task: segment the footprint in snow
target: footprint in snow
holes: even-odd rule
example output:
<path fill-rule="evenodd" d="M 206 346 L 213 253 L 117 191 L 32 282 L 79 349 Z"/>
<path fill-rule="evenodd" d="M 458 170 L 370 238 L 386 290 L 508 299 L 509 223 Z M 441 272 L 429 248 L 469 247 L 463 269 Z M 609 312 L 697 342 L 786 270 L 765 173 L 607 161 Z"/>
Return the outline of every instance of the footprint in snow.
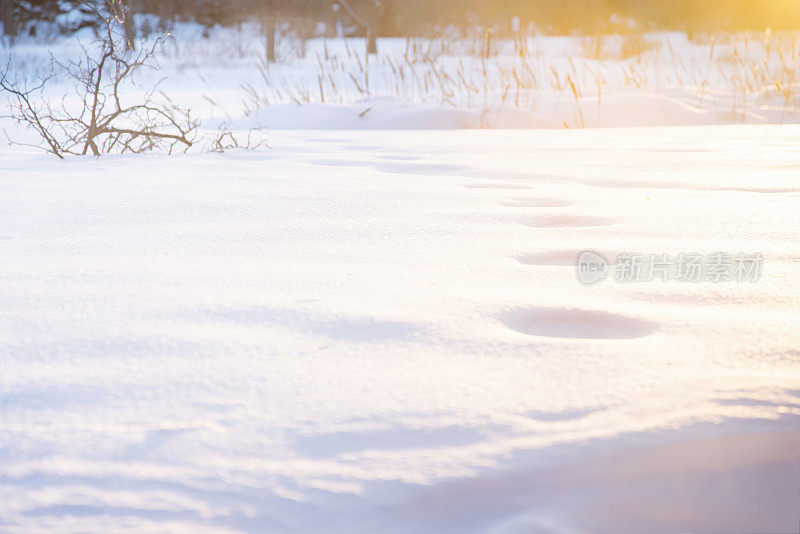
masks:
<path fill-rule="evenodd" d="M 421 158 L 417 156 L 399 155 L 385 154 L 387 155 L 378 155 L 378 159 L 384 160 L 397 161 L 417 161 L 421 159 Z"/>
<path fill-rule="evenodd" d="M 513 310 L 500 315 L 501 322 L 514 331 L 534 336 L 580 339 L 631 339 L 645 336 L 657 330 L 657 324 L 646 320 L 628 317 L 607 312 L 588 310 L 560 308 L 529 308 Z"/>
<path fill-rule="evenodd" d="M 529 189 L 529 186 L 523 185 L 514 184 L 492 183 L 479 183 L 475 184 L 471 184 L 464 186 L 468 188 L 485 189 Z"/>
<path fill-rule="evenodd" d="M 534 208 L 553 207 L 567 207 L 573 204 L 571 201 L 551 198 L 529 198 L 525 199 L 520 199 L 503 202 L 502 205 L 508 207 L 523 207 L 521 208 L 530 207 Z"/>
<path fill-rule="evenodd" d="M 374 165 L 377 171 L 394 174 L 429 175 L 454 174 L 466 168 L 458 165 L 427 163 L 397 163 L 384 162 Z"/>
<path fill-rule="evenodd" d="M 616 223 L 616 220 L 608 217 L 596 216 L 564 215 L 543 215 L 524 218 L 521 222 L 528 226 L 536 228 L 552 228 L 575 227 L 608 226 Z"/>

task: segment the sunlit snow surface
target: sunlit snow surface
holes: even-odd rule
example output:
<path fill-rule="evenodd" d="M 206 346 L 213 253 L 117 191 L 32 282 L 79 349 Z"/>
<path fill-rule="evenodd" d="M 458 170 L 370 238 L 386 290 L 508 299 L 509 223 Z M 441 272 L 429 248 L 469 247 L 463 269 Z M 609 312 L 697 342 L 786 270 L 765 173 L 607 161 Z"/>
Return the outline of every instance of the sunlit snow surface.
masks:
<path fill-rule="evenodd" d="M 213 154 L 58 160 L 20 148 L 3 147 L 0 163 L 0 531 L 181 532 L 789 532 L 796 528 L 800 458 L 800 126 L 712 126 L 573 131 L 273 132 L 269 149 Z M 762 253 L 766 261 L 759 283 L 578 283 L 572 258 L 585 248 L 607 254 Z"/>

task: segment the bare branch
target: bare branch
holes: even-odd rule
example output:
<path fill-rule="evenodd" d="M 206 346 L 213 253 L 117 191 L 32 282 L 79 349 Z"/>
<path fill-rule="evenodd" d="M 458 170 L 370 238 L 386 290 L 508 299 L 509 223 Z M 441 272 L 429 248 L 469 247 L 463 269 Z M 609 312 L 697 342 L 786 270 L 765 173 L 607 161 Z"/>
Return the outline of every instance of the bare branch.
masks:
<path fill-rule="evenodd" d="M 155 100 L 158 83 L 151 87 L 137 86 L 135 75 L 141 68 L 153 68 L 156 52 L 166 38 L 158 38 L 148 47 L 136 53 L 123 27 L 124 11 L 118 0 L 86 3 L 101 21 L 96 41 L 88 46 L 83 45 L 80 59 L 60 62 L 51 56 L 51 72 L 32 88 L 9 78 L 11 61 L 0 75 L 0 89 L 9 95 L 13 120 L 37 132 L 42 141 L 39 147 L 61 158 L 68 154 L 97 156 L 114 151 L 121 153 L 165 149 L 171 152 L 177 144 L 189 148 L 194 144 L 199 122 L 192 117 L 188 109 L 181 109 L 170 101 Z M 63 95 L 58 107 L 53 107 L 45 91 L 49 81 L 57 75 L 70 79 L 79 103 L 68 105 L 67 95 Z M 136 95 L 131 103 L 126 104 L 123 95 Z"/>
<path fill-rule="evenodd" d="M 9 78 L 11 61 L 0 75 L 0 90 L 7 93 L 11 102 L 12 120 L 33 130 L 42 138 L 36 146 L 63 159 L 67 155 L 99 155 L 110 153 L 138 153 L 154 150 L 164 150 L 171 154 L 180 147 L 186 150 L 198 144 L 199 121 L 192 117 L 190 110 L 179 107 L 159 90 L 160 81 L 145 87 L 137 83 L 136 76 L 141 69 L 156 69 L 155 57 L 168 37 L 159 37 L 137 51 L 127 39 L 122 23 L 124 12 L 118 0 L 99 0 L 89 5 L 100 21 L 96 42 L 81 46 L 82 53 L 80 58 L 61 62 L 51 55 L 51 72 L 32 87 Z M 264 141 L 255 139 L 251 130 L 243 141 L 227 128 L 222 127 L 200 145 L 202 149 L 219 152 L 237 148 L 251 149 L 265 146 Z M 45 91 L 49 81 L 57 76 L 72 81 L 72 92 L 77 98 L 77 103 L 65 93 L 54 106 Z"/>

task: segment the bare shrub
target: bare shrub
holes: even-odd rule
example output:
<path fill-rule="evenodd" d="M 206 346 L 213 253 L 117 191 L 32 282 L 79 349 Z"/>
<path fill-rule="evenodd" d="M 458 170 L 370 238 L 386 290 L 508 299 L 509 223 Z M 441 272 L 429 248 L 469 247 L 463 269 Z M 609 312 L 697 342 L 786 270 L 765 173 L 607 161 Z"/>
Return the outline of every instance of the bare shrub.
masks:
<path fill-rule="evenodd" d="M 207 152 L 215 152 L 222 153 L 229 150 L 240 149 L 251 150 L 268 146 L 266 142 L 260 135 L 260 129 L 256 128 L 249 130 L 246 138 L 240 138 L 231 131 L 224 124 L 218 128 L 215 134 L 206 138 L 203 149 Z"/>
<path fill-rule="evenodd" d="M 163 148 L 171 153 L 177 148 L 187 149 L 194 144 L 199 123 L 188 110 L 174 104 L 158 89 L 158 82 L 147 88 L 136 82 L 136 76 L 142 69 L 156 69 L 155 53 L 168 37 L 156 38 L 151 44 L 136 51 L 126 36 L 123 11 L 116 0 L 107 0 L 108 12 L 96 5 L 92 6 L 93 11 L 102 21 L 96 42 L 82 48 L 82 56 L 76 60 L 59 61 L 51 56 L 50 72 L 34 85 L 11 78 L 11 60 L 0 75 L 0 88 L 10 95 L 12 113 L 10 117 L 19 125 L 32 129 L 41 137 L 40 143 L 33 145 L 62 158 L 66 155 L 100 155 L 106 153 L 139 153 Z M 46 92 L 49 82 L 64 78 L 72 82 L 73 92 L 62 97 L 57 105 L 52 104 Z"/>

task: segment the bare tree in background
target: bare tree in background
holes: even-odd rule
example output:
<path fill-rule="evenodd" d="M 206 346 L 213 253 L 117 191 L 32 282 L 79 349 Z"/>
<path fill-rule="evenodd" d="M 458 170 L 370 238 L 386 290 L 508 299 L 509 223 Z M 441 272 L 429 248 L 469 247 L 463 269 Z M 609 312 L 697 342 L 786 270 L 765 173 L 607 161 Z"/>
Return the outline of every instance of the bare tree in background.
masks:
<path fill-rule="evenodd" d="M 379 23 L 382 17 L 386 5 L 379 0 L 361 0 L 356 4 L 350 0 L 337 0 L 349 17 L 365 30 L 366 35 L 367 47 L 366 54 L 377 54 L 377 36 Z"/>
<path fill-rule="evenodd" d="M 276 42 L 277 20 L 277 9 L 276 0 L 263 0 L 263 11 L 261 15 L 261 21 L 262 31 L 266 40 L 266 58 L 267 62 L 271 63 L 276 61 Z"/>
<path fill-rule="evenodd" d="M 119 5 L 113 5 L 115 11 L 97 14 L 103 20 L 97 41 L 85 48 L 81 59 L 60 62 L 51 57 L 51 74 L 32 87 L 10 78 L 11 62 L 0 75 L 0 88 L 9 94 L 12 106 L 11 118 L 39 134 L 41 142 L 35 145 L 61 158 L 68 154 L 78 155 L 110 153 L 138 153 L 160 148 L 166 149 L 170 152 L 179 147 L 186 149 L 192 146 L 199 123 L 190 116 L 189 111 L 176 106 L 161 93 L 164 99 L 156 100 L 157 84 L 149 89 L 135 84 L 135 75 L 141 70 L 153 67 L 154 54 L 166 38 L 158 38 L 147 48 L 136 53 L 129 44 L 124 27 L 124 12 Z M 45 92 L 48 82 L 57 76 L 63 76 L 72 81 L 79 104 L 70 105 L 66 94 L 57 106 L 51 104 Z M 135 98 L 126 96 L 135 92 Z M 119 0 L 107 0 L 115 4 Z M 130 91 L 132 84 L 136 90 Z"/>
<path fill-rule="evenodd" d="M 125 43 L 126 47 L 131 50 L 135 50 L 135 45 L 136 31 L 134 21 L 133 13 L 130 8 L 124 0 L 105 0 L 105 6 L 109 16 L 114 18 L 122 27 L 124 31 Z"/>
<path fill-rule="evenodd" d="M 3 29 L 3 34 L 12 37 L 16 36 L 17 30 L 16 22 L 14 16 L 14 9 L 13 0 L 0 0 L 0 23 L 2 23 Z"/>
<path fill-rule="evenodd" d="M 296 41 L 295 54 L 299 57 L 305 57 L 306 41 L 316 35 L 317 24 L 320 20 L 319 15 L 324 13 L 328 0 L 260 0 L 259 7 L 259 18 L 265 41 L 265 58 L 268 64 L 277 61 L 280 55 L 278 39 L 284 40 L 288 37 Z"/>

